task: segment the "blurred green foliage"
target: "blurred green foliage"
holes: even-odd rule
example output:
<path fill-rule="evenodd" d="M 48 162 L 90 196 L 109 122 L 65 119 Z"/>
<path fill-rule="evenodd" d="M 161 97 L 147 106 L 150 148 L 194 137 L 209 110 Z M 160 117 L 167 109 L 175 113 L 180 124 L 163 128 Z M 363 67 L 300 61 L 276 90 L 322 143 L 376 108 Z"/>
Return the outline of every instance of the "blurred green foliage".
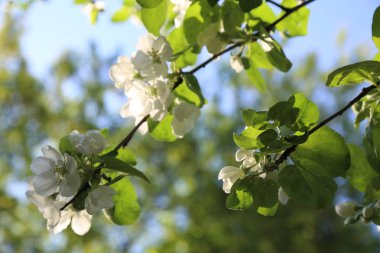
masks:
<path fill-rule="evenodd" d="M 107 98 L 123 99 L 115 90 L 107 76 L 108 67 L 115 58 L 103 59 L 98 56 L 95 45 L 90 45 L 87 55 L 80 55 L 74 52 L 65 52 L 51 69 L 50 77 L 45 80 L 37 79 L 30 74 L 27 61 L 20 52 L 19 42 L 22 26 L 12 15 L 5 15 L 0 32 L 0 243 L 0 252 L 203 252 L 300 252 L 304 253 L 331 252 L 378 252 L 380 245 L 376 234 L 369 226 L 361 225 L 343 228 L 342 221 L 332 209 L 310 210 L 290 202 L 286 208 L 279 207 L 278 215 L 274 217 L 264 217 L 257 214 L 254 209 L 238 212 L 225 209 L 225 195 L 217 179 L 218 170 L 227 164 L 233 164 L 234 153 L 236 149 L 230 133 L 241 129 L 243 122 L 237 110 L 243 107 L 268 108 L 273 102 L 286 98 L 296 90 L 302 91 L 312 99 L 317 90 L 315 86 L 323 76 L 319 70 L 317 54 L 305 58 L 302 66 L 285 77 L 269 71 L 264 72 L 270 92 L 258 95 L 244 75 L 237 76 L 224 66 L 216 70 L 220 74 L 218 79 L 208 85 L 219 85 L 202 112 L 202 118 L 193 133 L 185 138 L 172 143 L 160 143 L 148 136 L 135 138 L 131 145 L 138 157 L 138 168 L 152 178 L 152 184 L 137 184 L 139 198 L 144 207 L 142 215 L 137 223 L 126 227 L 112 225 L 100 216 L 93 219 L 93 228 L 83 237 L 77 237 L 70 229 L 59 235 L 49 235 L 45 228 L 45 221 L 35 207 L 22 197 L 27 186 L 26 182 L 31 174 L 29 167 L 31 160 L 38 152 L 43 143 L 55 144 L 59 138 L 75 129 L 82 131 L 109 126 L 111 135 L 110 143 L 116 144 L 131 128 L 107 107 Z M 348 137 L 352 132 L 352 122 L 345 116 L 340 131 Z M 339 101 L 322 108 L 321 112 L 325 115 L 340 106 Z M 345 192 L 355 197 L 356 192 Z M 337 95 L 342 96 L 344 91 L 340 90 Z"/>

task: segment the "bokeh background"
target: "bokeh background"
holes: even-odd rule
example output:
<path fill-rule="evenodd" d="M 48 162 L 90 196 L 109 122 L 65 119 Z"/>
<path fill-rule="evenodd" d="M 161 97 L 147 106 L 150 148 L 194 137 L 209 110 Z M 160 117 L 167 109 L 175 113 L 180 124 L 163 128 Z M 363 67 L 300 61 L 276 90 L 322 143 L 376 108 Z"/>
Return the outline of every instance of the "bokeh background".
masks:
<path fill-rule="evenodd" d="M 83 237 L 77 236 L 69 229 L 58 235 L 50 235 L 45 228 L 45 221 L 36 208 L 26 199 L 27 179 L 31 176 L 30 163 L 44 144 L 56 145 L 59 138 L 75 129 L 82 131 L 109 127 L 111 135 L 108 142 L 115 144 L 129 132 L 133 122 L 120 118 L 118 111 L 126 99 L 120 90 L 116 90 L 108 76 L 108 69 L 120 55 L 130 55 L 134 50 L 138 37 L 146 32 L 136 20 L 119 24 L 111 23 L 110 18 L 122 1 L 106 1 L 106 12 L 100 14 L 97 25 L 92 26 L 80 7 L 69 1 L 50 0 L 46 1 L 16 1 L 11 9 L 8 1 L 0 1 L 0 252 L 150 252 L 263 252 L 267 253 L 288 252 L 380 252 L 380 237 L 376 227 L 362 224 L 343 227 L 343 220 L 335 214 L 333 207 L 321 210 L 310 210 L 291 202 L 281 207 L 275 217 L 261 217 L 252 208 L 245 211 L 230 211 L 225 208 L 225 195 L 217 178 L 219 170 L 226 165 L 235 165 L 234 154 L 237 148 L 232 141 L 232 133 L 243 129 L 239 108 L 252 108 L 264 110 L 277 101 L 287 98 L 295 92 L 303 92 L 321 108 L 321 119 L 340 108 L 357 93 L 358 88 L 327 89 L 323 86 L 328 72 L 339 66 L 361 60 L 374 58 L 375 50 L 371 40 L 372 15 L 378 4 L 375 0 L 350 1 L 340 0 L 333 1 L 319 0 L 310 5 L 311 12 L 308 36 L 287 41 L 283 49 L 295 65 L 286 75 L 275 71 L 263 72 L 269 85 L 268 91 L 260 95 L 244 74 L 237 74 L 232 71 L 226 55 L 196 75 L 209 103 L 202 109 L 202 115 L 195 129 L 184 138 L 172 143 L 159 143 L 149 136 L 136 136 L 130 145 L 138 156 L 138 167 L 151 178 L 151 185 L 135 179 L 143 212 L 137 223 L 124 227 L 113 225 L 101 215 L 94 217 L 91 231 Z M 361 144 L 363 126 L 357 130 L 353 126 L 354 113 L 348 112 L 330 125 L 344 136 L 348 142 Z M 361 197 L 359 193 L 338 181 L 342 185 L 335 200 Z M 30 2 L 29 8 L 24 9 L 19 7 Z M 199 60 L 209 57 L 204 51 Z"/>

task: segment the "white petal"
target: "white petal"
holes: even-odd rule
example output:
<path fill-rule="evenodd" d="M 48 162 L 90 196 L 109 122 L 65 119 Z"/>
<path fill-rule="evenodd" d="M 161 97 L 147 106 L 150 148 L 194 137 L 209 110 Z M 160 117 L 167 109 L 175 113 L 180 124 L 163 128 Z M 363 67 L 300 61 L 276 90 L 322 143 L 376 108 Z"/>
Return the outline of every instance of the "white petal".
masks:
<path fill-rule="evenodd" d="M 39 174 L 52 170 L 55 166 L 54 161 L 46 157 L 38 157 L 34 159 L 33 160 L 31 164 L 31 169 L 35 174 Z"/>
<path fill-rule="evenodd" d="M 182 102 L 173 109 L 173 115 L 174 117 L 172 123 L 172 130 L 173 134 L 180 138 L 181 138 L 190 131 L 191 131 L 200 115 L 200 109 L 194 105 L 188 103 Z"/>
<path fill-rule="evenodd" d="M 77 212 L 75 213 L 72 218 L 71 227 L 74 232 L 79 235 L 83 235 L 87 233 L 89 230 L 91 226 L 91 222 L 92 216 L 85 211 L 87 210 L 83 210 L 79 212 Z"/>
<path fill-rule="evenodd" d="M 282 187 L 280 187 L 278 191 L 278 198 L 280 202 L 281 203 L 285 205 L 287 204 L 289 198 L 287 194 L 283 191 Z"/>
<path fill-rule="evenodd" d="M 50 203 L 48 198 L 40 195 L 38 194 L 34 191 L 27 191 L 26 194 L 27 198 L 35 205 L 37 206 L 40 211 L 41 211 L 45 208 L 49 206 L 49 202 Z"/>
<path fill-rule="evenodd" d="M 53 171 L 48 171 L 35 176 L 33 183 L 35 190 L 39 195 L 45 196 L 49 196 L 57 192 L 58 180 Z"/>
<path fill-rule="evenodd" d="M 49 145 L 47 145 L 42 148 L 42 151 L 45 157 L 49 158 L 55 162 L 55 164 L 59 164 L 63 163 L 63 158 L 61 154 L 54 148 Z"/>
<path fill-rule="evenodd" d="M 93 215 L 97 213 L 96 212 L 100 210 L 98 207 L 93 204 L 90 197 L 88 195 L 85 200 L 85 208 L 89 214 Z"/>
<path fill-rule="evenodd" d="M 168 42 L 164 37 L 160 36 L 153 42 L 153 46 L 152 46 L 154 50 L 158 51 L 162 60 L 165 61 L 169 60 L 171 56 L 173 53 L 172 48 L 171 48 L 169 43 Z"/>
<path fill-rule="evenodd" d="M 238 149 L 235 154 L 235 157 L 236 161 L 240 162 L 247 158 L 247 155 L 246 150 L 242 149 Z"/>
<path fill-rule="evenodd" d="M 236 56 L 231 56 L 230 59 L 230 63 L 231 67 L 235 70 L 236 73 L 240 73 L 244 68 L 243 62 L 241 58 L 242 57 Z"/>
<path fill-rule="evenodd" d="M 73 145 L 74 147 L 78 147 L 77 146 L 80 142 L 80 141 L 83 137 L 83 135 L 77 130 L 75 130 L 70 133 L 69 138 L 71 145 Z"/>
<path fill-rule="evenodd" d="M 222 168 L 219 173 L 218 178 L 219 180 L 228 178 L 235 177 L 235 175 L 242 176 L 244 176 L 244 173 L 240 168 L 231 166 L 227 166 L 223 168 Z"/>
<path fill-rule="evenodd" d="M 57 224 L 49 224 L 49 221 L 48 224 L 48 231 L 54 234 L 60 233 L 62 231 L 67 228 L 71 221 L 71 216 L 72 218 L 73 212 L 70 210 L 66 210 L 61 212 L 60 218 Z"/>
<path fill-rule="evenodd" d="M 70 174 L 76 172 L 77 168 L 77 164 L 74 158 L 71 156 L 67 154 L 65 154 L 66 164 L 65 168 L 65 172 Z"/>
<path fill-rule="evenodd" d="M 149 130 L 147 122 L 144 123 L 139 127 L 138 132 L 142 135 L 144 135 L 149 132 L 147 131 Z M 139 122 L 136 118 L 136 123 Z"/>
<path fill-rule="evenodd" d="M 80 176 L 76 173 L 71 173 L 73 174 L 66 174 L 64 180 L 62 180 L 59 186 L 59 193 L 64 197 L 70 197 L 76 194 L 81 184 L 81 180 Z"/>
<path fill-rule="evenodd" d="M 138 50 L 140 50 L 146 53 L 150 52 L 152 49 L 153 44 L 155 40 L 154 36 L 150 35 L 152 34 L 147 34 L 142 36 L 141 36 L 138 41 L 137 46 L 136 46 Z"/>

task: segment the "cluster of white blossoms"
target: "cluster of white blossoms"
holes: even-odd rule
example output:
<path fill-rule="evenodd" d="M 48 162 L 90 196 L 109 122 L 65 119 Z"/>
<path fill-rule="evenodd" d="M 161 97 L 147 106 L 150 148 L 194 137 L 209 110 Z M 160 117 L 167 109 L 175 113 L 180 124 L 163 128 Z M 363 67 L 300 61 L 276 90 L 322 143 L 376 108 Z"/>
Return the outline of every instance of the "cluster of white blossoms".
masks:
<path fill-rule="evenodd" d="M 272 179 L 276 177 L 276 173 L 272 172 L 264 172 L 264 167 L 265 161 L 259 161 L 255 155 L 255 150 L 250 150 L 238 149 L 235 154 L 235 158 L 237 162 L 242 162 L 241 167 L 227 166 L 222 168 L 219 173 L 218 179 L 223 181 L 223 191 L 229 194 L 233 185 L 238 179 L 242 179 L 249 174 L 256 174 L 261 177 L 265 179 Z M 278 192 L 278 196 L 279 200 L 282 204 L 286 204 L 288 201 L 288 197 L 281 187 L 280 187 Z"/>
<path fill-rule="evenodd" d="M 70 202 L 85 184 L 89 183 L 96 169 L 94 165 L 93 158 L 104 150 L 106 144 L 105 139 L 98 130 L 91 130 L 83 134 L 75 130 L 68 136 L 69 141 L 75 152 L 70 155 L 66 153 L 62 154 L 54 148 L 48 145 L 42 148 L 43 155 L 34 159 L 31 164 L 31 169 L 35 176 L 31 179 L 29 188 L 26 195 L 32 203 L 36 205 L 43 216 L 47 221 L 47 229 L 53 233 L 58 233 L 67 228 L 70 223 L 74 232 L 80 236 L 88 232 L 91 226 L 91 219 L 93 214 L 100 210 L 113 207 L 113 195 L 116 194 L 114 190 L 108 186 L 100 185 L 96 183 L 91 183 L 87 197 L 85 198 L 84 209 L 78 211 Z"/>
<path fill-rule="evenodd" d="M 173 85 L 168 77 L 169 76 L 167 63 L 174 52 L 165 38 L 161 36 L 157 38 L 150 34 L 148 34 L 139 38 L 136 51 L 131 58 L 124 56 L 119 57 L 117 63 L 110 67 L 109 74 L 116 87 L 124 89 L 124 92 L 128 99 L 127 103 L 121 108 L 120 115 L 125 118 L 128 117 L 135 117 L 135 126 L 144 118 L 148 115 L 154 121 L 161 121 L 168 113 L 173 113 L 172 130 L 173 134 L 180 138 L 192 129 L 200 114 L 199 108 L 193 105 L 175 98 L 172 89 Z M 144 134 L 148 132 L 148 124 L 145 122 L 139 129 L 140 134 Z"/>

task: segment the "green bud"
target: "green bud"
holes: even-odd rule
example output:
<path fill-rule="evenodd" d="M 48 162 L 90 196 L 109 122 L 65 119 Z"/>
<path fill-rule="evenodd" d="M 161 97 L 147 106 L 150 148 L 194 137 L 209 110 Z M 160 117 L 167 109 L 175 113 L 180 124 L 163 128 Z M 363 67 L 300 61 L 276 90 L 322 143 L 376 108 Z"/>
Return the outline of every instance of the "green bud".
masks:
<path fill-rule="evenodd" d="M 342 217 L 349 217 L 353 216 L 356 212 L 355 210 L 356 206 L 353 202 L 343 202 L 345 203 L 341 203 L 335 206 L 335 210 L 338 215 Z"/>

